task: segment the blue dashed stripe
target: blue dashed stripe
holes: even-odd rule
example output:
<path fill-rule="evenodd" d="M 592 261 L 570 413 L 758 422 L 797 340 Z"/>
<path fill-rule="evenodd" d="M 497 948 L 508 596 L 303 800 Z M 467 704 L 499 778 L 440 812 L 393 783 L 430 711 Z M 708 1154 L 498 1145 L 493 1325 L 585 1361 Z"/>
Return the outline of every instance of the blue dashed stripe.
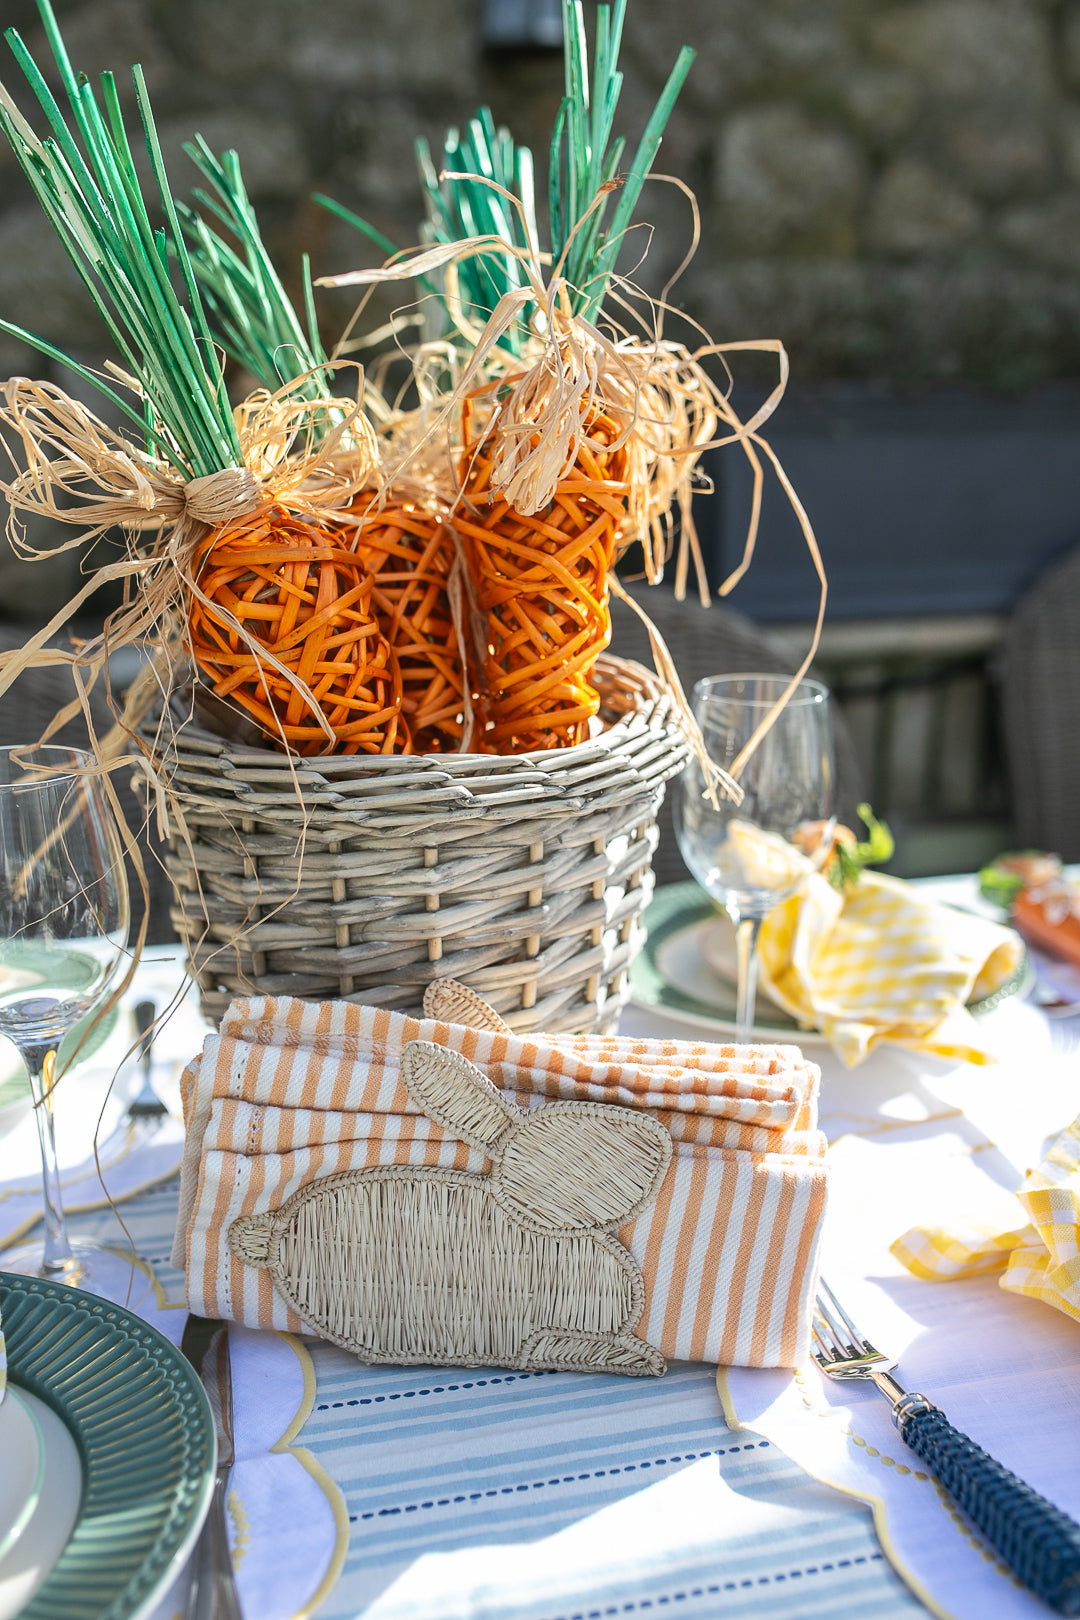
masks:
<path fill-rule="evenodd" d="M 883 1553 L 876 1552 L 786 1571 L 691 1587 L 687 1589 L 595 1608 L 584 1609 L 553 1616 L 551 1620 L 605 1620 L 609 1617 L 645 1611 L 670 1604 L 763 1586 L 768 1586 L 831 1573 L 840 1570 L 882 1561 Z"/>
<path fill-rule="evenodd" d="M 384 1403 L 391 1401 L 451 1393 L 490 1386 L 507 1385 L 524 1380 L 553 1375 L 550 1371 L 513 1373 L 442 1385 L 392 1392 L 388 1394 L 349 1398 L 345 1400 L 317 1403 L 315 1411 L 325 1411 Z"/>
<path fill-rule="evenodd" d="M 743 1452 L 770 1448 L 768 1440 L 757 1440 L 743 1445 L 684 1453 L 587 1471 L 556 1476 L 550 1478 L 427 1500 L 402 1506 L 385 1507 L 350 1515 L 350 1522 L 354 1523 L 430 1509 L 554 1487 L 608 1477 L 627 1475 L 657 1467 L 673 1465 Z"/>

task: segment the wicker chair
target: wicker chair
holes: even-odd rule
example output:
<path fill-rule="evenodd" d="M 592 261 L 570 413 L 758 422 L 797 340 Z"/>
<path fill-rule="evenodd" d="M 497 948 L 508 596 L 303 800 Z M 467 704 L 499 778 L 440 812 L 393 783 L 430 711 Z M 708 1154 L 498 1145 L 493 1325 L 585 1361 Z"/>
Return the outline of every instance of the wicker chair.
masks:
<path fill-rule="evenodd" d="M 797 667 L 786 652 L 780 652 L 751 620 L 729 608 L 715 603 L 705 610 L 696 598 L 679 603 L 666 589 L 635 586 L 629 591 L 643 606 L 667 643 L 688 696 L 694 683 L 707 675 L 743 672 L 789 674 Z M 838 786 L 837 811 L 841 820 L 857 827 L 856 806 L 864 796 L 852 741 L 842 715 L 833 710 Z M 652 666 L 648 633 L 634 611 L 615 598 L 612 603 L 612 653 Z M 672 820 L 672 794 L 668 794 L 659 819 L 660 843 L 652 863 L 658 884 L 683 881 L 690 877 L 679 851 Z"/>
<path fill-rule="evenodd" d="M 1005 635 L 1003 691 L 1006 741 L 1016 832 L 1020 845 L 1054 851 L 1067 861 L 1080 861 L 1080 548 L 1042 575 L 1014 609 Z"/>

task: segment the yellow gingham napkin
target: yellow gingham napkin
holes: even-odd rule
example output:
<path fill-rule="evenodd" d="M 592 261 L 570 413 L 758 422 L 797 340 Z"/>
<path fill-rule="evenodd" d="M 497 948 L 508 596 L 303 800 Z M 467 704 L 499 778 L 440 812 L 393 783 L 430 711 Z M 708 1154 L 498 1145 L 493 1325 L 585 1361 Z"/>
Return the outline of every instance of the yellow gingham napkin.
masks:
<path fill-rule="evenodd" d="M 901 880 L 866 870 L 845 893 L 816 873 L 806 876 L 797 894 L 768 914 L 760 931 L 758 949 L 761 981 L 770 996 L 805 1026 L 819 1028 L 848 1067 L 856 1066 L 879 1042 L 888 1041 L 951 1059 L 982 1064 L 995 1061 L 966 1003 L 992 993 L 1017 971 L 1023 959 L 1023 944 L 1011 929 L 941 904 Z"/>
<path fill-rule="evenodd" d="M 891 1244 L 891 1253 L 918 1277 L 931 1280 L 947 1280 L 1005 1268 L 999 1286 L 1041 1300 L 1080 1322 L 1080 1117 L 1059 1136 L 1037 1169 L 1028 1172 L 1017 1197 L 1031 1223 L 1007 1230 L 974 1223 L 963 1228 L 915 1227 Z"/>

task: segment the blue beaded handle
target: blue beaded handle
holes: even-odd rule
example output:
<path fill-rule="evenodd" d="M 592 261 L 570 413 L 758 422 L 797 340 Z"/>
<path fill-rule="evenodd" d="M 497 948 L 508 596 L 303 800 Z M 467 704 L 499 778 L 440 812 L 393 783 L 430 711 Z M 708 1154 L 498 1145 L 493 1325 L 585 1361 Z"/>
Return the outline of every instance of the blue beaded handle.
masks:
<path fill-rule="evenodd" d="M 952 1426 L 944 1414 L 921 1395 L 908 1394 L 894 1407 L 894 1421 L 904 1443 L 927 1464 L 949 1493 L 1024 1584 L 1055 1611 L 1068 1616 L 1080 1616 L 1080 1526 Z"/>

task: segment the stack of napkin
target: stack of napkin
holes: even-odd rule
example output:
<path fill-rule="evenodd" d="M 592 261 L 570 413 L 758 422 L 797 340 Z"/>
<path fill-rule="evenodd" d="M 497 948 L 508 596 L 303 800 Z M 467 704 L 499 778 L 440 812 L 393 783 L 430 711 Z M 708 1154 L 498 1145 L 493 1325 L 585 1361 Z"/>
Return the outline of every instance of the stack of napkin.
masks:
<path fill-rule="evenodd" d="M 427 1042 L 470 1060 L 509 1102 L 528 1112 L 554 1101 L 613 1105 L 650 1116 L 670 1136 L 671 1152 L 653 1200 L 613 1233 L 641 1270 L 645 1304 L 633 1333 L 664 1357 L 741 1365 L 792 1366 L 805 1357 L 826 1186 L 823 1138 L 816 1128 L 818 1072 L 794 1047 L 744 1047 L 598 1036 L 518 1036 L 354 1005 L 267 998 L 235 1002 L 182 1081 L 186 1136 L 174 1262 L 186 1270 L 190 1310 L 255 1326 L 300 1331 L 305 1327 L 268 1274 L 230 1248 L 229 1233 L 244 1216 L 267 1219 L 300 1190 L 342 1173 L 384 1166 L 440 1167 L 482 1178 L 493 1170 L 486 1155 L 422 1113 L 401 1081 L 401 1057 L 406 1043 Z"/>
<path fill-rule="evenodd" d="M 806 1027 L 819 1028 L 849 1068 L 857 1064 L 880 1042 L 888 1041 L 946 1058 L 977 1063 L 994 1062 L 983 1033 L 965 1005 L 992 994 L 1019 971 L 1023 958 L 1023 945 L 1013 930 L 940 903 L 900 880 L 866 870 L 845 892 L 837 889 L 817 873 L 806 874 L 797 894 L 771 911 L 761 926 L 758 944 L 760 978 L 767 993 Z"/>
<path fill-rule="evenodd" d="M 914 1228 L 890 1245 L 892 1254 L 917 1276 L 930 1280 L 949 1280 L 1002 1269 L 1001 1288 L 1038 1299 L 1080 1322 L 1080 1117 L 1058 1137 L 1037 1169 L 1028 1172 L 1017 1196 L 1024 1214 L 1010 1227 L 975 1222 L 948 1228 L 929 1226 Z"/>

